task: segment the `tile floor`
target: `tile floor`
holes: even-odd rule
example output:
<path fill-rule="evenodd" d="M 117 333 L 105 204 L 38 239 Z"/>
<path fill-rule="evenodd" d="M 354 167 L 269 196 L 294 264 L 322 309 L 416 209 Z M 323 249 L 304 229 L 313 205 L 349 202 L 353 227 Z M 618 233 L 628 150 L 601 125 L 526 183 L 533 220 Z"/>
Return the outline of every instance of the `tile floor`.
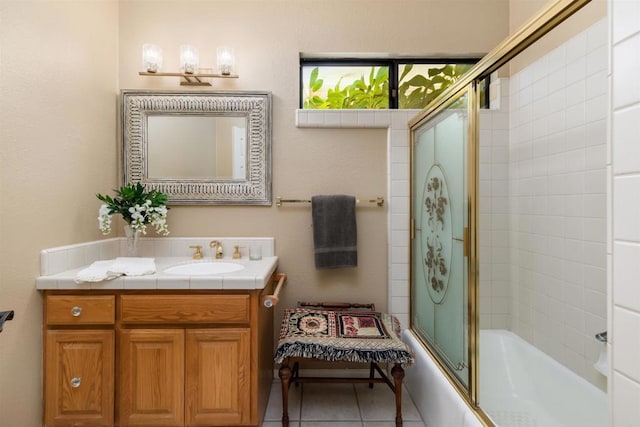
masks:
<path fill-rule="evenodd" d="M 395 399 L 392 391 L 385 384 L 375 384 L 374 389 L 369 389 L 367 384 L 329 384 L 310 383 L 297 386 L 291 386 L 289 393 L 289 407 L 290 427 L 395 427 Z M 280 381 L 275 381 L 272 387 L 263 427 L 281 427 L 282 406 Z M 403 388 L 403 427 L 425 427 L 420 415 L 408 393 Z"/>

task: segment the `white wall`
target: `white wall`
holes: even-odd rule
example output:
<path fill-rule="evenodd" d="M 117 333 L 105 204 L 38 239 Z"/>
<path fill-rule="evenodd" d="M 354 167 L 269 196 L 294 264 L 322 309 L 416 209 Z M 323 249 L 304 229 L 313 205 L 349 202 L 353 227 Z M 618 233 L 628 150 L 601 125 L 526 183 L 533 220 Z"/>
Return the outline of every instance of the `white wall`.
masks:
<path fill-rule="evenodd" d="M 39 254 L 43 248 L 100 239 L 96 220 L 98 203 L 93 194 L 117 185 L 117 74 L 118 4 L 114 1 L 4 1 L 0 2 L 0 285 L 0 311 L 15 309 L 15 319 L 7 323 L 0 337 L 0 426 L 41 427 L 42 353 L 42 296 L 34 287 L 40 263 Z"/>
<path fill-rule="evenodd" d="M 612 386 L 610 426 L 627 427 L 637 426 L 640 420 L 640 319 L 640 121 L 640 3 L 636 0 L 613 0 L 610 5 L 611 47 L 610 77 L 612 90 L 611 103 L 611 150 L 608 156 L 608 172 L 611 195 L 609 206 L 613 214 L 609 217 L 608 254 L 611 271 L 609 292 L 611 296 L 609 308 L 611 315 L 609 321 L 612 358 L 611 382 Z"/>

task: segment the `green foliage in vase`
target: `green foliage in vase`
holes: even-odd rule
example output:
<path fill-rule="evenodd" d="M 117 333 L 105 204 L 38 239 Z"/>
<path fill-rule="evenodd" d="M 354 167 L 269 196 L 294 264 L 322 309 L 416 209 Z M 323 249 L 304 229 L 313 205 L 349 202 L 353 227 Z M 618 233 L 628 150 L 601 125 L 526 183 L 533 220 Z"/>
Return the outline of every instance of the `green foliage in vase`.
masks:
<path fill-rule="evenodd" d="M 166 224 L 167 206 L 168 196 L 157 190 L 152 190 L 147 192 L 144 186 L 139 183 L 126 185 L 117 190 L 114 190 L 116 197 L 112 197 L 108 195 L 96 194 L 96 197 L 104 203 L 101 207 L 99 213 L 99 226 L 104 235 L 110 233 L 111 220 L 111 216 L 115 214 L 120 214 L 125 222 L 135 230 L 146 233 L 146 225 L 150 224 L 154 226 L 157 232 L 165 235 L 169 233 Z"/>

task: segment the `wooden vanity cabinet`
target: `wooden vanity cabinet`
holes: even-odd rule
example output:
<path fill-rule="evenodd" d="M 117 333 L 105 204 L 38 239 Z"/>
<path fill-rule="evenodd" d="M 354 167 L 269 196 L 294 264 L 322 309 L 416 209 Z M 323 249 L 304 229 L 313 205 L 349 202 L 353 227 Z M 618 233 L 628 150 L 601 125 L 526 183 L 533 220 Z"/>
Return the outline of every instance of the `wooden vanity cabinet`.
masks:
<path fill-rule="evenodd" d="M 99 296 L 114 298 L 115 320 L 111 324 L 84 330 L 80 336 L 101 333 L 105 342 L 112 341 L 100 348 L 103 365 L 111 366 L 110 376 L 91 366 L 86 375 L 107 376 L 115 381 L 94 380 L 112 400 L 104 402 L 105 419 L 77 421 L 58 418 L 54 424 L 49 417 L 49 410 L 66 392 L 64 382 L 55 371 L 71 371 L 65 365 L 50 356 L 55 346 L 54 336 L 72 340 L 74 331 L 58 324 L 47 323 L 47 339 L 45 343 L 45 390 L 46 426 L 248 426 L 259 426 L 265 412 L 273 375 L 273 309 L 267 309 L 261 303 L 261 295 L 269 292 L 269 288 L 264 290 L 232 291 L 155 291 L 151 292 L 119 291 Z M 81 360 L 91 365 L 97 356 L 65 357 L 65 362 L 79 369 Z M 96 400 L 92 397 L 73 403 L 78 407 Z M 47 301 L 52 297 L 59 291 L 47 291 Z M 61 389 L 58 395 L 48 390 Z M 76 294 L 64 298 L 84 296 Z M 98 291 L 86 291 L 92 295 Z M 82 410 L 92 409 L 86 405 Z"/>
<path fill-rule="evenodd" d="M 115 370 L 114 353 L 115 338 L 114 334 L 115 312 L 115 296 L 60 296 L 48 295 L 45 300 L 44 369 L 44 410 L 45 426 L 112 426 L 114 422 L 114 374 Z"/>

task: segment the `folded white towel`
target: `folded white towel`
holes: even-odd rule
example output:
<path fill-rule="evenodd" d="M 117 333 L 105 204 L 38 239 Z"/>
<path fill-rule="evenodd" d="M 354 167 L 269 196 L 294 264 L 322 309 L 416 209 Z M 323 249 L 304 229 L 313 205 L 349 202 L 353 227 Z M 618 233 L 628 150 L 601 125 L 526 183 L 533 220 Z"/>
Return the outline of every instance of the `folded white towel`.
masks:
<path fill-rule="evenodd" d="M 76 283 L 85 282 L 97 282 L 114 279 L 122 275 L 122 273 L 113 273 L 109 271 L 115 260 L 105 260 L 103 261 L 97 261 L 93 263 L 88 267 L 80 271 L 76 274 L 75 281 Z"/>
<path fill-rule="evenodd" d="M 115 259 L 115 261 L 108 269 L 108 274 L 116 275 L 117 274 L 131 276 L 137 276 L 153 274 L 156 272 L 155 262 L 154 258 L 130 257 L 120 257 Z"/>

